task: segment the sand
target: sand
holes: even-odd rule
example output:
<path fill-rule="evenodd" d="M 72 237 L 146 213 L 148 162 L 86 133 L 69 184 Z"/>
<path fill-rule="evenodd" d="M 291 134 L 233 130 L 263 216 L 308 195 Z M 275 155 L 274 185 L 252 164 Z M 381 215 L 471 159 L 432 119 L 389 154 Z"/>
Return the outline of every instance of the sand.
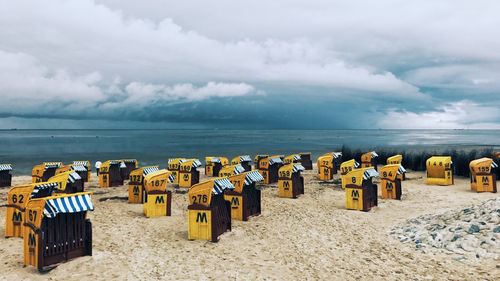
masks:
<path fill-rule="evenodd" d="M 87 190 L 94 192 L 95 211 L 89 213 L 93 226 L 93 256 L 81 257 L 60 265 L 48 273 L 40 274 L 34 267 L 23 267 L 22 241 L 18 238 L 0 238 L 0 280 L 68 280 L 70 275 L 72 280 L 166 280 L 264 280 L 360 280 L 423 280 L 427 279 L 452 280 L 498 280 L 500 276 L 500 261 L 494 258 L 480 258 L 454 259 L 452 254 L 445 251 L 422 251 L 416 248 L 415 243 L 402 243 L 390 230 L 406 223 L 409 219 L 428 214 L 439 214 L 477 204 L 500 196 L 492 193 L 475 193 L 470 190 L 469 179 L 457 178 L 454 186 L 428 186 L 424 184 L 424 172 L 409 172 L 407 181 L 403 182 L 403 196 L 401 201 L 379 199 L 379 206 L 368 212 L 346 210 L 344 206 L 344 193 L 340 187 L 330 184 L 318 183 L 315 171 L 305 171 L 305 194 L 297 199 L 278 198 L 275 185 L 268 186 L 263 191 L 261 216 L 252 218 L 247 222 L 233 221 L 233 230 L 222 235 L 218 243 L 187 240 L 187 195 L 175 193 L 173 197 L 172 216 L 150 219 L 143 217 L 142 205 L 129 204 L 124 200 L 111 200 L 100 202 L 101 198 L 127 195 L 127 186 L 103 189 L 96 187 L 95 175 Z M 0 234 L 5 232 L 5 206 L 0 211 Z M 16 177 L 13 182 L 17 184 L 29 182 L 31 177 Z M 1 189 L 0 204 L 5 204 L 7 189 Z"/>

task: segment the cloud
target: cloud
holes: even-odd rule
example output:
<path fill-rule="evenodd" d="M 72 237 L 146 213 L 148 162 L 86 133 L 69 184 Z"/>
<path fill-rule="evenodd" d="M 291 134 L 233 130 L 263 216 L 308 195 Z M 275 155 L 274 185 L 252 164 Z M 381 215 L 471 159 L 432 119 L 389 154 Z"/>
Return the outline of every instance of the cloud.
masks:
<path fill-rule="evenodd" d="M 373 1 L 297 0 L 256 1 L 241 3 L 227 0 L 187 1 L 170 1 L 150 0 L 147 4 L 131 0 L 57 0 L 47 1 L 2 1 L 0 8 L 0 62 L 0 93 L 4 101 L 0 104 L 0 116 L 35 117 L 49 117 L 70 120 L 80 118 L 166 122 L 201 122 L 205 127 L 237 124 L 243 127 L 283 127 L 352 128 L 382 124 L 391 127 L 386 116 L 426 116 L 433 113 L 445 121 L 435 126 L 451 126 L 466 124 L 464 120 L 452 120 L 456 105 L 466 99 L 480 107 L 489 100 L 495 107 L 500 86 L 496 78 L 500 72 L 500 18 L 496 16 L 500 3 L 493 1 L 434 1 L 430 2 L 390 0 Z M 496 127 L 500 120 L 490 119 L 480 125 Z M 272 118 L 262 119 L 270 112 L 280 112 Z"/>
<path fill-rule="evenodd" d="M 406 129 L 410 128 L 421 129 L 500 129 L 500 112 L 497 106 L 481 105 L 471 101 L 465 100 L 456 102 L 438 108 L 438 110 L 419 113 L 404 111 L 389 110 L 379 121 L 377 125 L 383 128 L 400 129 Z"/>
<path fill-rule="evenodd" d="M 19 53 L 15 54 L 0 50 L 0 91 L 2 99 L 0 106 L 0 114 L 7 116 L 50 116 L 70 118 L 96 118 L 113 116 L 113 113 L 100 113 L 104 111 L 113 110 L 136 112 L 152 105 L 156 106 L 190 102 L 197 102 L 212 98 L 219 98 L 240 97 L 254 93 L 254 87 L 244 83 L 227 83 L 210 81 L 206 85 L 198 86 L 187 83 L 170 85 L 158 84 L 147 84 L 135 81 L 121 86 L 119 79 L 109 84 L 102 83 L 102 76 L 97 72 L 79 76 L 72 75 L 62 69 L 52 69 L 43 66 L 34 58 L 28 55 Z"/>

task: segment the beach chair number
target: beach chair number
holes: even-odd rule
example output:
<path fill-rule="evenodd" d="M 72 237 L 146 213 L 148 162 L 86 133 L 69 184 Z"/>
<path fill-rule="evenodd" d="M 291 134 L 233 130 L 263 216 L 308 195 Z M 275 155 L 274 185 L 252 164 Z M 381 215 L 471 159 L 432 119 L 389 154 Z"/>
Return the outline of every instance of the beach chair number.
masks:
<path fill-rule="evenodd" d="M 12 197 L 12 201 L 15 205 L 15 203 L 20 203 L 21 205 L 24 201 L 24 195 L 19 195 L 19 198 L 15 193 Z"/>
<path fill-rule="evenodd" d="M 141 182 L 142 180 L 142 176 L 138 175 L 131 175 L 130 177 L 130 181 L 137 182 Z"/>
<path fill-rule="evenodd" d="M 352 183 L 356 183 L 356 177 L 352 177 Z"/>
<path fill-rule="evenodd" d="M 36 219 L 37 215 L 37 211 L 30 210 L 29 213 L 28 218 L 29 216 L 29 221 L 34 222 Z"/>
<path fill-rule="evenodd" d="M 280 173 L 280 177 L 290 177 L 290 171 L 283 171 L 281 172 Z"/>
<path fill-rule="evenodd" d="M 155 180 L 157 181 L 153 181 L 152 184 L 152 185 L 157 187 L 162 186 L 165 182 L 165 180 Z"/>
<path fill-rule="evenodd" d="M 208 196 L 206 195 L 199 195 L 195 196 L 192 196 L 193 202 L 194 203 L 200 204 L 201 203 L 207 203 L 208 201 Z"/>

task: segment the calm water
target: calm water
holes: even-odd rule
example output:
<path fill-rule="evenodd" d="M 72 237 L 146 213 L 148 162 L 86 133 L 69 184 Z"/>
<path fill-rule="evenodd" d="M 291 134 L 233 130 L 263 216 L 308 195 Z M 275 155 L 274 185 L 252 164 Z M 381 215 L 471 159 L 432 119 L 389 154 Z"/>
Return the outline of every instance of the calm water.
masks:
<path fill-rule="evenodd" d="M 137 158 L 141 165 L 158 164 L 164 168 L 169 157 L 195 157 L 200 159 L 208 155 L 222 155 L 230 157 L 242 154 L 250 154 L 253 158 L 254 154 L 287 154 L 305 151 L 312 152 L 314 157 L 321 153 L 339 149 L 343 144 L 355 148 L 372 148 L 393 147 L 409 149 L 418 149 L 430 147 L 437 148 L 484 146 L 500 147 L 500 130 L 494 130 L 297 130 L 108 130 L 0 130 L 0 163 L 13 163 L 15 170 L 14 174 L 29 174 L 33 165 L 45 161 L 57 161 L 70 162 L 74 160 L 91 160 L 91 161 L 126 158 Z"/>

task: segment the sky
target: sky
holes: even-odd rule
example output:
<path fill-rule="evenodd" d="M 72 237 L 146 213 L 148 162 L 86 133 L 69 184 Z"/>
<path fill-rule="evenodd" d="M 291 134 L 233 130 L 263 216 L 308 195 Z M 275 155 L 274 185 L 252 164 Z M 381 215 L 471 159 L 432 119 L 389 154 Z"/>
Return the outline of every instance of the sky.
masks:
<path fill-rule="evenodd" d="M 240 1 L 228 0 L 180 1 L 142 0 L 85 0 L 17 1 L 0 0 L 0 128 L 73 128 L 148 128 L 318 129 L 500 129 L 500 1 L 472 1 L 450 0 L 420 1 L 389 0 L 367 1 L 308 0 Z"/>

